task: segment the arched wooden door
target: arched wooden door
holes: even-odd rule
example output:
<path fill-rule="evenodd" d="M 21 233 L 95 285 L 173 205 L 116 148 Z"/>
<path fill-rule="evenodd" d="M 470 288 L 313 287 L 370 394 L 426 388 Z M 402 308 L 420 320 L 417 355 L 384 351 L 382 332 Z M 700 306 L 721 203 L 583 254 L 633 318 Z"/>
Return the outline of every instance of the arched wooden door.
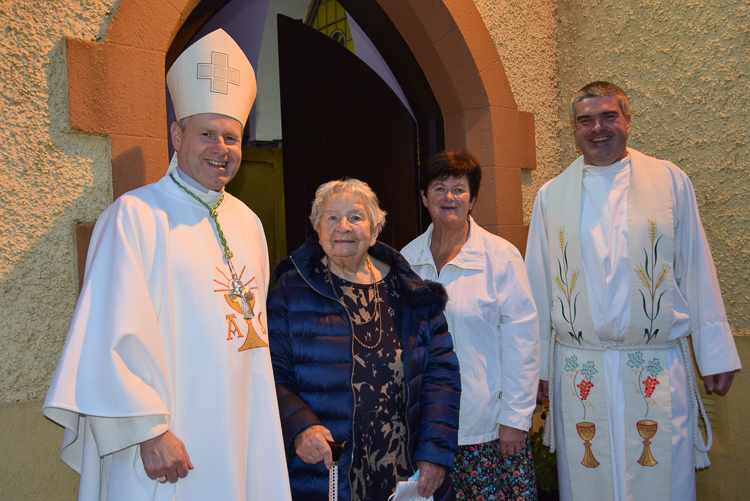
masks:
<path fill-rule="evenodd" d="M 369 66 L 336 42 L 299 21 L 279 15 L 278 22 L 279 46 L 279 67 L 283 141 L 287 243 L 290 252 L 314 232 L 308 221 L 310 205 L 317 187 L 327 181 L 347 176 L 361 179 L 369 184 L 379 197 L 381 206 L 388 213 L 386 226 L 379 239 L 399 249 L 420 233 L 424 227 L 418 196 L 418 124 L 393 91 Z"/>

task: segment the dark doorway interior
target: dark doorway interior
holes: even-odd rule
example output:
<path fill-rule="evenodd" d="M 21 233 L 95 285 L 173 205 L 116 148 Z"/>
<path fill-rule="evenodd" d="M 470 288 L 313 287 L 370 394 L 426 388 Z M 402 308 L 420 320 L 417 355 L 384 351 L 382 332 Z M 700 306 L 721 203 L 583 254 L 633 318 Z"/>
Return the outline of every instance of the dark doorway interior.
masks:
<path fill-rule="evenodd" d="M 381 207 L 388 212 L 386 225 L 379 239 L 399 249 L 425 229 L 418 196 L 419 126 L 389 86 L 366 64 L 335 41 L 299 21 L 279 15 L 278 20 L 279 48 L 279 63 L 284 161 L 287 234 L 288 249 L 293 250 L 314 233 L 307 219 L 316 188 L 325 181 L 345 177 L 355 177 L 368 183 L 379 196 Z"/>
<path fill-rule="evenodd" d="M 397 80 L 412 109 L 413 117 L 409 114 L 383 81 L 365 64 L 332 40 L 317 32 L 304 34 L 303 23 L 287 19 L 287 34 L 279 33 L 280 64 L 280 86 L 283 124 L 282 141 L 271 146 L 283 146 L 284 186 L 275 186 L 273 200 L 267 200 L 273 207 L 276 220 L 264 222 L 287 236 L 286 242 L 277 235 L 277 253 L 294 250 L 313 232 L 308 222 L 309 206 L 318 185 L 331 179 L 345 176 L 358 177 L 370 183 L 388 212 L 388 222 L 381 240 L 399 248 L 424 230 L 429 223 L 429 217 L 418 201 L 418 163 L 445 147 L 442 114 L 421 68 L 398 31 L 375 0 L 338 0 L 371 40 Z M 204 0 L 197 5 L 175 38 L 166 58 L 166 68 L 204 25 L 224 6 L 240 5 L 226 0 Z M 260 215 L 264 212 L 257 197 L 241 198 Z M 286 217 L 279 221 L 278 200 L 285 204 Z M 242 192 L 234 182 L 229 192 Z M 272 256 L 271 263 L 280 256 Z M 244 158 L 251 161 L 264 159 Z"/>

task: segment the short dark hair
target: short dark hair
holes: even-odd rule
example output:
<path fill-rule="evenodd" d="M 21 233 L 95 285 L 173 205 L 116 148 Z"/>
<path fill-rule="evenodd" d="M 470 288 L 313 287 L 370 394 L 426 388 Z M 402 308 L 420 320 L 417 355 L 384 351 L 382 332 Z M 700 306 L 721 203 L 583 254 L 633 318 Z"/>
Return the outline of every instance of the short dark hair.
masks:
<path fill-rule="evenodd" d="M 627 116 L 629 113 L 629 104 L 627 95 L 623 89 L 615 84 L 605 81 L 594 81 L 581 88 L 572 98 L 570 108 L 570 121 L 572 126 L 575 126 L 576 114 L 576 105 L 583 100 L 594 97 L 612 96 L 617 98 L 622 113 Z"/>
<path fill-rule="evenodd" d="M 455 151 L 445 150 L 428 159 L 421 169 L 420 189 L 426 193 L 429 186 L 434 180 L 443 180 L 450 177 L 459 178 L 466 175 L 469 183 L 470 200 L 474 200 L 477 198 L 481 183 L 482 171 L 477 160 L 472 154 L 465 150 L 461 150 Z"/>

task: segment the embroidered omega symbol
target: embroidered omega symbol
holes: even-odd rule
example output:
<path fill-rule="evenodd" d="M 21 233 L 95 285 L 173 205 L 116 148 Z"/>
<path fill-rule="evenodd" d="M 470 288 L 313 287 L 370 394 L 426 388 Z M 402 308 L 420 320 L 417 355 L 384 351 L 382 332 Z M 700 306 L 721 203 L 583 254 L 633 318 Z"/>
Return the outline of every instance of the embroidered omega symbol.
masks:
<path fill-rule="evenodd" d="M 239 86 L 240 78 L 240 74 L 239 70 L 229 67 L 228 62 L 228 54 L 217 52 L 211 52 L 211 63 L 198 63 L 197 67 L 198 73 L 197 79 L 210 79 L 211 83 L 210 87 L 210 91 L 219 93 L 228 94 L 229 84 L 231 84 Z"/>

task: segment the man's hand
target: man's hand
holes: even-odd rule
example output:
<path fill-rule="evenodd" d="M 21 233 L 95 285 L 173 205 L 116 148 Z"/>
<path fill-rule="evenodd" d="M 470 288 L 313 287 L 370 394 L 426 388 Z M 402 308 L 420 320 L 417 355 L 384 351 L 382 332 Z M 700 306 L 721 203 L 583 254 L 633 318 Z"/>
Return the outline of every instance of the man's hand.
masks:
<path fill-rule="evenodd" d="M 445 467 L 425 461 L 416 461 L 420 472 L 417 486 L 419 495 L 425 498 L 431 497 L 444 481 L 446 471 Z"/>
<path fill-rule="evenodd" d="M 503 425 L 500 425 L 500 450 L 503 458 L 507 458 L 521 452 L 526 447 L 526 435 L 524 431 Z"/>
<path fill-rule="evenodd" d="M 165 433 L 140 443 L 141 456 L 145 470 L 149 478 L 156 480 L 160 477 L 164 477 L 171 483 L 175 483 L 180 478 L 186 477 L 189 471 L 194 468 L 190 460 L 183 443 L 170 430 Z"/>
<path fill-rule="evenodd" d="M 330 447 L 327 443 L 334 441 L 329 430 L 323 426 L 319 425 L 313 425 L 297 435 L 294 440 L 294 444 L 297 455 L 306 463 L 311 464 L 316 464 L 323 461 L 327 469 L 330 469 L 332 464 L 332 455 Z"/>
<path fill-rule="evenodd" d="M 721 396 L 724 396 L 730 388 L 735 372 L 736 371 L 731 371 L 723 373 L 706 376 L 703 378 L 705 387 L 708 394 L 716 393 Z"/>
<path fill-rule="evenodd" d="M 549 382 L 544 380 L 540 380 L 539 383 L 537 393 L 537 402 L 545 402 L 549 401 L 549 397 L 548 388 Z"/>

